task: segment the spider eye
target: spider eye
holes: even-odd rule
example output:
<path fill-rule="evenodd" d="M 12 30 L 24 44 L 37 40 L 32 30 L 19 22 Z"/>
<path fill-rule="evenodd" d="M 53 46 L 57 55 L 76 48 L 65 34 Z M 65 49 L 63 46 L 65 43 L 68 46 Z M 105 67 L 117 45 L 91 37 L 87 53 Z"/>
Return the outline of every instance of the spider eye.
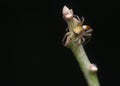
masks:
<path fill-rule="evenodd" d="M 82 28 L 85 30 L 91 29 L 91 27 L 87 25 L 83 25 Z"/>

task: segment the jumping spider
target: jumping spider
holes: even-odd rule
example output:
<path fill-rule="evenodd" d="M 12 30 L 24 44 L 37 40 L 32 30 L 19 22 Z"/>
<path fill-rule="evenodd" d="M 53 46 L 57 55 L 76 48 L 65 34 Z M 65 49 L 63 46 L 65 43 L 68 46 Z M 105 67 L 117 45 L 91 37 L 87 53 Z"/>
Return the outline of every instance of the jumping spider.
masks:
<path fill-rule="evenodd" d="M 91 27 L 87 25 L 83 25 L 84 19 L 84 17 L 81 18 L 81 19 L 76 15 L 73 16 L 76 17 L 77 21 L 78 19 L 78 24 L 76 28 L 75 28 L 71 31 L 67 31 L 67 32 L 64 37 L 63 39 L 63 43 L 66 38 L 66 41 L 64 45 L 66 46 L 72 39 L 73 35 L 75 38 L 73 41 L 75 44 L 76 42 L 78 46 L 79 45 L 82 43 L 83 44 L 87 43 L 90 39 L 92 34 L 92 30 L 93 31 Z M 68 28 L 65 30 L 70 30 Z"/>

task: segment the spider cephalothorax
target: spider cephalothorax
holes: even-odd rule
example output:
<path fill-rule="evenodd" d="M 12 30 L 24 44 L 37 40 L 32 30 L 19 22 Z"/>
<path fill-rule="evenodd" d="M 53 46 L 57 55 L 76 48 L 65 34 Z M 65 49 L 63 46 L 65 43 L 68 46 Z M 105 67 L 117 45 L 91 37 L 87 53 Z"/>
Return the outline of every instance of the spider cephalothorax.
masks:
<path fill-rule="evenodd" d="M 74 29 L 73 28 L 73 32 L 76 34 L 74 34 L 76 38 L 75 38 L 74 42 L 78 42 L 78 44 L 83 43 L 84 44 L 88 41 L 90 40 L 92 34 L 92 30 L 93 31 L 91 27 L 87 25 L 81 25 L 83 26 L 80 25 Z"/>

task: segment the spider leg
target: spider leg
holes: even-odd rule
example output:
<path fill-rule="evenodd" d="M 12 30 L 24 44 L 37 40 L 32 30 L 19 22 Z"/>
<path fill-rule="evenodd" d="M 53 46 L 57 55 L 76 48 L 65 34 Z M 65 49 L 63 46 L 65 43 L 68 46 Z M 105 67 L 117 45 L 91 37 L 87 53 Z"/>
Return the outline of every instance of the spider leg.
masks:
<path fill-rule="evenodd" d="M 68 26 L 66 29 L 66 32 L 70 31 L 69 30 Z"/>
<path fill-rule="evenodd" d="M 92 31 L 94 30 L 90 29 L 85 32 L 87 33 L 92 33 Z"/>
<path fill-rule="evenodd" d="M 88 33 L 83 36 L 88 37 L 92 35 L 91 33 Z"/>
<path fill-rule="evenodd" d="M 76 17 L 79 22 L 80 23 L 78 24 L 82 26 L 85 19 L 83 18 L 85 17 L 82 17 L 82 21 L 79 17 L 80 16 L 74 15 L 74 17 Z"/>
<path fill-rule="evenodd" d="M 81 25 L 83 25 L 83 22 L 84 24 L 85 19 L 83 16 L 81 19 Z"/>
<path fill-rule="evenodd" d="M 89 35 L 87 35 L 85 39 L 86 41 L 85 40 L 84 45 L 90 41 L 92 37 L 90 33 Z"/>
<path fill-rule="evenodd" d="M 78 21 L 80 21 L 81 23 L 81 18 L 80 20 L 79 16 L 75 15 L 72 16 L 75 17 L 76 17 Z"/>
<path fill-rule="evenodd" d="M 62 40 L 63 45 L 64 43 L 64 42 L 67 36 L 71 34 L 71 32 L 67 32 L 64 36 Z"/>
<path fill-rule="evenodd" d="M 83 43 L 80 42 L 83 40 L 79 39 L 78 41 L 78 45 L 76 46 L 78 46 Z"/>
<path fill-rule="evenodd" d="M 77 36 L 79 37 L 75 37 L 77 38 L 73 41 L 76 43 L 76 47 L 77 47 L 81 44 L 83 39 L 82 40 L 81 35 Z"/>
<path fill-rule="evenodd" d="M 62 44 L 65 45 L 66 43 L 64 44 L 64 42 L 66 38 L 67 37 L 68 40 L 68 37 L 72 37 L 72 35 L 73 33 L 72 32 L 68 32 L 64 36 L 62 40 Z M 67 37 L 67 36 L 69 36 Z M 67 41 L 67 40 L 66 40 Z"/>
<path fill-rule="evenodd" d="M 74 33 L 71 32 L 70 35 L 67 36 L 66 41 L 64 45 L 65 46 L 67 46 L 70 42 L 74 34 Z"/>
<path fill-rule="evenodd" d="M 82 35 L 81 37 L 81 43 L 84 43 L 85 41 L 85 39 Z"/>
<path fill-rule="evenodd" d="M 79 37 L 78 37 L 73 41 L 76 42 L 79 40 Z"/>
<path fill-rule="evenodd" d="M 81 45 L 81 43 L 82 45 L 85 40 L 83 37 L 79 39 L 78 42 L 77 47 Z"/>

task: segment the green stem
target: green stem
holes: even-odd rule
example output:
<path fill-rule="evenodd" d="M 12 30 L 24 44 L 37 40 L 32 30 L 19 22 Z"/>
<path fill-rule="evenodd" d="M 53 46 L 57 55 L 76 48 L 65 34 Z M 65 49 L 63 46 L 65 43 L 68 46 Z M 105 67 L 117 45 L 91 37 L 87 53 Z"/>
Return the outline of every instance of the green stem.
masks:
<path fill-rule="evenodd" d="M 64 6 L 63 9 L 63 16 L 68 26 L 69 30 L 69 32 L 73 33 L 67 36 L 65 46 L 69 48 L 70 48 L 74 55 L 77 61 L 78 62 L 81 69 L 83 73 L 88 84 L 88 86 L 100 86 L 97 76 L 96 71 L 97 73 L 97 67 L 95 65 L 91 64 L 87 56 L 83 47 L 82 42 L 80 43 L 82 44 L 78 43 L 81 41 L 78 41 L 75 43 L 76 35 L 74 31 L 74 29 L 77 27 L 81 27 L 81 28 L 83 27 L 79 25 L 82 25 L 82 23 L 78 18 L 77 20 L 74 16 L 73 18 L 74 13 L 73 15 L 73 10 L 69 9 L 68 7 Z M 78 36 L 82 34 L 77 34 Z M 80 44 L 79 46 L 76 45 Z M 80 37 L 79 39 L 81 40 Z"/>
<path fill-rule="evenodd" d="M 67 47 L 70 48 L 74 55 L 77 61 L 78 62 L 81 69 L 83 73 L 88 84 L 88 86 L 100 86 L 97 76 L 96 72 L 92 72 L 88 70 L 89 63 L 90 64 L 91 64 L 86 54 L 82 44 L 80 46 L 76 47 L 76 45 L 72 43 Z"/>

